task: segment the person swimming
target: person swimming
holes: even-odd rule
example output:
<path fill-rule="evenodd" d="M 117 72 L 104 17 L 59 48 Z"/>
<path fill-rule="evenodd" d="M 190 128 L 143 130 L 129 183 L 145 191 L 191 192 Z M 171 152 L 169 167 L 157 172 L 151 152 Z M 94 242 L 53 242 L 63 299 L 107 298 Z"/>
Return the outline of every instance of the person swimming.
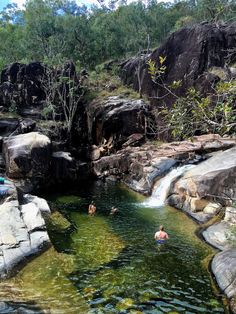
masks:
<path fill-rule="evenodd" d="M 118 210 L 119 209 L 113 206 L 112 207 L 110 211 L 110 215 L 114 215 Z"/>
<path fill-rule="evenodd" d="M 89 204 L 88 213 L 90 216 L 94 216 L 96 211 L 96 206 L 94 202 L 92 201 L 90 205 Z"/>
<path fill-rule="evenodd" d="M 159 231 L 156 232 L 154 236 L 154 240 L 155 239 L 157 244 L 161 244 L 165 243 L 168 238 L 169 240 L 169 238 L 168 234 L 164 231 L 164 227 L 165 226 L 161 225 L 160 224 Z"/>

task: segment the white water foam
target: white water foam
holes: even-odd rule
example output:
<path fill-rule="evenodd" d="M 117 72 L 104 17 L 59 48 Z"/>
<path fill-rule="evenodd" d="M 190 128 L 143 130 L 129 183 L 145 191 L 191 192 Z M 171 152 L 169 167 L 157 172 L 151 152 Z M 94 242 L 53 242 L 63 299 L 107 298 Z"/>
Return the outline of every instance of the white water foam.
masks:
<path fill-rule="evenodd" d="M 141 204 L 147 207 L 160 207 L 164 205 L 171 183 L 173 180 L 182 175 L 189 170 L 194 167 L 196 166 L 192 165 L 183 165 L 185 166 L 178 167 L 171 170 L 164 178 L 160 180 L 160 183 L 157 188 L 154 188 L 151 197 L 150 197 L 144 202 Z"/>

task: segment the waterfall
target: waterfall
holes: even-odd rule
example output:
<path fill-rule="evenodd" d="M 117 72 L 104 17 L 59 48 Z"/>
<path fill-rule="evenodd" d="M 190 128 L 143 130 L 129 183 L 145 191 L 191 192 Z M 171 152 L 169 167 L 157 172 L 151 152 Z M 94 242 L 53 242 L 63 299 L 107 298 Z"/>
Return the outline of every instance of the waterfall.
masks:
<path fill-rule="evenodd" d="M 164 205 L 171 183 L 173 180 L 182 175 L 187 171 L 194 167 L 194 165 L 183 165 L 185 166 L 178 167 L 171 170 L 165 177 L 160 180 L 160 184 L 153 190 L 151 197 L 146 200 L 143 204 L 144 206 L 151 207 L 160 207 Z"/>

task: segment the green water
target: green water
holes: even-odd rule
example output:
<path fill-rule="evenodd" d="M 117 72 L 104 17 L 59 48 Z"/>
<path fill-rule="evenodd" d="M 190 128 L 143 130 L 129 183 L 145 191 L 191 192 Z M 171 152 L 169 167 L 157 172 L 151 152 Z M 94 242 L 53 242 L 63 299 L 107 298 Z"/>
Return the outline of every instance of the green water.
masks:
<path fill-rule="evenodd" d="M 117 184 L 96 182 L 91 184 L 87 184 L 72 193 L 54 195 L 50 197 L 52 206 L 64 213 L 72 223 L 74 228 L 72 233 L 58 234 L 53 231 L 50 236 L 55 248 L 49 250 L 34 260 L 21 270 L 15 278 L 1 284 L 0 289 L 0 297 L 19 302 L 34 302 L 40 306 L 45 313 L 148 313 L 187 313 L 226 313 L 221 299 L 217 299 L 213 291 L 210 275 L 207 270 L 207 259 L 215 252 L 193 234 L 198 226 L 182 213 L 170 207 L 152 208 L 145 208 L 142 204 L 145 198 Z M 160 224 L 164 225 L 170 237 L 167 244 L 158 247 L 153 238 L 154 234 Z M 88 203 L 92 200 L 96 201 L 97 212 L 95 217 L 87 216 Z M 119 212 L 113 216 L 109 216 L 109 210 L 113 205 L 119 208 Z"/>

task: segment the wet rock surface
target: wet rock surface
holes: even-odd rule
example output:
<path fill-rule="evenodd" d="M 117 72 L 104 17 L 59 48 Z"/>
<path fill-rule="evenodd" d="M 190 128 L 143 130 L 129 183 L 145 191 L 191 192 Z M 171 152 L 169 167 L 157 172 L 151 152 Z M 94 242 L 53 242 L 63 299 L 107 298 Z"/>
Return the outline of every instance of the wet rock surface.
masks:
<path fill-rule="evenodd" d="M 226 149 L 235 145 L 236 141 L 232 139 L 223 138 L 217 135 L 203 135 L 205 136 L 194 137 L 192 141 L 174 142 L 160 145 L 146 144 L 140 147 L 127 147 L 119 151 L 113 155 L 103 157 L 98 160 L 93 162 L 93 171 L 96 177 L 106 177 L 111 175 L 115 175 L 123 180 L 128 185 L 135 190 L 146 194 L 150 194 L 153 185 L 156 180 L 166 174 L 172 167 L 182 163 L 194 162 L 198 162 L 206 152 Z"/>
<path fill-rule="evenodd" d="M 202 233 L 203 236 L 206 241 L 213 246 L 221 250 L 224 250 L 230 248 L 232 246 L 229 240 L 230 229 L 230 225 L 226 222 L 224 221 L 222 221 L 209 227 Z"/>
<path fill-rule="evenodd" d="M 235 155 L 236 151 L 236 147 L 217 153 L 212 157 L 201 163 L 192 169 L 185 173 L 185 175 L 172 185 L 171 189 L 170 189 L 168 202 L 173 206 L 186 211 L 196 213 L 201 212 L 204 214 L 216 215 L 213 207 L 210 211 L 209 205 L 211 202 L 216 203 L 218 202 L 222 205 L 226 205 L 231 199 L 235 198 L 236 183 L 235 179 L 236 163 Z M 216 209 L 217 211 L 217 204 L 215 204 Z"/>
<path fill-rule="evenodd" d="M 71 154 L 68 152 L 61 151 L 57 151 L 52 154 L 52 165 L 51 170 L 53 174 L 53 180 L 59 183 L 62 182 L 60 183 L 67 181 L 72 181 L 76 180 L 77 175 L 76 168 L 76 163 L 74 158 L 72 158 Z"/>

